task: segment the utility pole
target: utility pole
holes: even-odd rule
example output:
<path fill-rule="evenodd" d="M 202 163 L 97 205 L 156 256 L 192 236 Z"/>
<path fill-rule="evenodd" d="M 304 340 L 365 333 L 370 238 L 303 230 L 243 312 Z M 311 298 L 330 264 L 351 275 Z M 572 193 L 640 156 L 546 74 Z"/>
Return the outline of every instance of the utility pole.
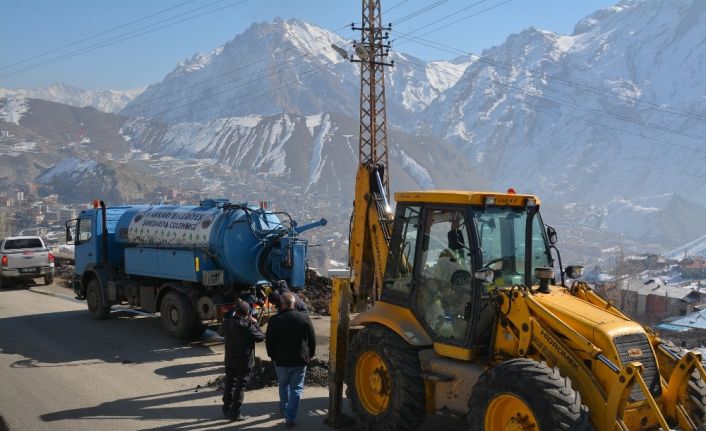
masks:
<path fill-rule="evenodd" d="M 362 0 L 362 18 L 360 28 L 351 23 L 352 30 L 361 32 L 361 37 L 354 47 L 357 59 L 351 56 L 350 61 L 361 63 L 360 74 L 361 81 L 360 102 L 360 125 L 359 162 L 370 167 L 382 167 L 384 174 L 381 179 L 385 194 L 389 196 L 388 152 L 385 89 L 384 67 L 393 66 L 395 62 L 385 62 L 390 50 L 389 35 L 391 24 L 384 28 L 381 23 L 381 0 Z"/>

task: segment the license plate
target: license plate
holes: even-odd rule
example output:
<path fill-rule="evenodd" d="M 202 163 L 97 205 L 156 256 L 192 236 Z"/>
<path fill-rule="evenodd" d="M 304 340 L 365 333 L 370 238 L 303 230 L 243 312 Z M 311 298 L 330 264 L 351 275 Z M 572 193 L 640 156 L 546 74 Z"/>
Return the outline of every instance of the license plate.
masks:
<path fill-rule="evenodd" d="M 39 272 L 39 268 L 20 268 L 19 271 L 19 273 L 35 273 Z"/>

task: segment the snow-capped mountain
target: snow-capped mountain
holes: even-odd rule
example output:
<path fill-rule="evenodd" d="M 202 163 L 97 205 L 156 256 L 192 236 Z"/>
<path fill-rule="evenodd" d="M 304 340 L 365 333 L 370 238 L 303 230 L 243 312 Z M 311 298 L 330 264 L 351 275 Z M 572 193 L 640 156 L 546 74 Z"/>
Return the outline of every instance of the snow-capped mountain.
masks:
<path fill-rule="evenodd" d="M 345 40 L 334 33 L 302 20 L 294 19 L 254 24 L 229 42 L 207 54 L 199 53 L 182 62 L 160 82 L 151 86 L 127 106 L 121 113 L 128 116 L 157 118 L 171 123 L 201 121 L 227 117 L 254 115 L 271 115 L 283 113 L 302 115 L 317 115 L 323 112 L 337 112 L 356 118 L 358 113 L 360 77 L 359 66 L 346 60 L 331 47 L 332 43 L 352 54 L 352 41 Z M 398 124 L 424 108 L 442 92 L 454 84 L 470 61 L 463 59 L 451 61 L 427 62 L 404 54 L 394 53 L 389 58 L 396 61 L 397 67 L 388 70 L 387 100 L 391 118 L 395 118 Z"/>
<path fill-rule="evenodd" d="M 90 106 L 104 112 L 113 113 L 119 112 L 122 109 L 133 99 L 143 92 L 146 87 L 126 90 L 86 90 L 59 83 L 46 87 L 35 89 L 4 89 L 0 88 L 0 98 L 7 98 L 20 101 L 27 98 L 41 99 L 65 104 L 78 107 L 83 107 Z"/>
<path fill-rule="evenodd" d="M 495 188 L 513 187 L 541 194 L 545 200 L 605 204 L 615 199 L 632 199 L 676 192 L 702 205 L 706 205 L 703 185 L 706 181 L 706 82 L 703 78 L 706 62 L 706 3 L 698 0 L 627 0 L 588 16 L 577 24 L 572 35 L 563 35 L 533 28 L 511 36 L 501 45 L 484 51 L 481 58 L 470 65 L 455 85 L 433 101 L 420 117 L 422 123 L 436 135 L 450 139 L 466 151 L 482 174 L 490 179 Z"/>

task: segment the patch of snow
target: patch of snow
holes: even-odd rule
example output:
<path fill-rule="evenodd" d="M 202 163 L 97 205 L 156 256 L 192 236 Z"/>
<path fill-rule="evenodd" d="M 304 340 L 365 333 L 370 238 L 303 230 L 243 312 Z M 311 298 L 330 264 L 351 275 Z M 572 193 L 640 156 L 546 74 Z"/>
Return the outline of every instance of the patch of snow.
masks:
<path fill-rule="evenodd" d="M 59 176 L 66 176 L 68 175 L 76 178 L 91 172 L 97 167 L 97 163 L 92 160 L 83 160 L 76 158 L 69 158 L 63 160 L 48 170 L 37 178 L 37 182 L 45 184 L 50 182 Z"/>
<path fill-rule="evenodd" d="M 406 154 L 403 150 L 400 151 L 401 163 L 403 170 L 412 177 L 415 182 L 423 189 L 434 189 L 434 184 L 428 171 L 411 157 Z"/>
<path fill-rule="evenodd" d="M 319 131 L 314 140 L 314 145 L 313 145 L 311 158 L 309 164 L 309 179 L 307 187 L 310 187 L 319 180 L 324 166 L 325 158 L 322 157 L 322 152 L 324 143 L 327 139 L 332 125 L 328 114 L 322 117 L 322 122 Z"/>
<path fill-rule="evenodd" d="M 12 96 L 6 98 L 3 103 L 1 100 L 2 106 L 0 109 L 0 119 L 6 122 L 18 124 L 18 126 L 22 117 L 28 110 L 26 99 L 20 96 Z"/>

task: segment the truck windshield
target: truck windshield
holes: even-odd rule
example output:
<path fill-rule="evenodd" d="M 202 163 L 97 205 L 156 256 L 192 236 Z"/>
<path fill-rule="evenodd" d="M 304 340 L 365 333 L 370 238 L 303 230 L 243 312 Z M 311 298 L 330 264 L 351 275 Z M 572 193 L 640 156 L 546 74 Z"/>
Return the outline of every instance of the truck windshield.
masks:
<path fill-rule="evenodd" d="M 492 268 L 495 272 L 495 286 L 502 287 L 525 283 L 525 235 L 528 212 L 526 207 L 491 207 L 481 211 L 474 211 L 473 217 L 482 253 L 482 268 Z M 532 284 L 537 283 L 533 276 L 535 267 L 549 267 L 549 255 L 540 218 L 537 214 L 533 219 L 532 228 L 532 248 L 531 263 Z"/>
<path fill-rule="evenodd" d="M 10 239 L 6 240 L 4 247 L 5 250 L 12 250 L 34 248 L 43 248 L 44 246 L 39 238 L 18 238 L 14 239 Z"/>

